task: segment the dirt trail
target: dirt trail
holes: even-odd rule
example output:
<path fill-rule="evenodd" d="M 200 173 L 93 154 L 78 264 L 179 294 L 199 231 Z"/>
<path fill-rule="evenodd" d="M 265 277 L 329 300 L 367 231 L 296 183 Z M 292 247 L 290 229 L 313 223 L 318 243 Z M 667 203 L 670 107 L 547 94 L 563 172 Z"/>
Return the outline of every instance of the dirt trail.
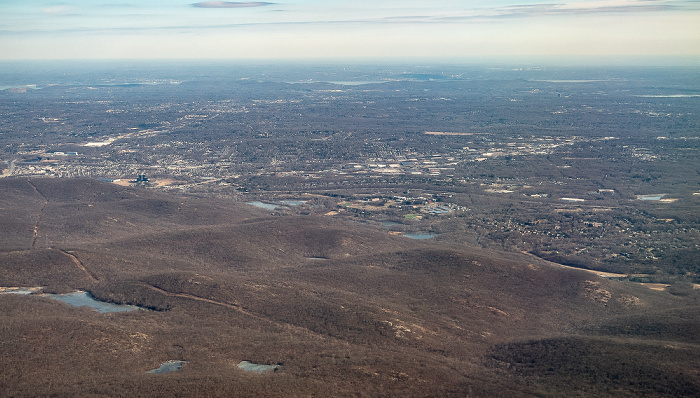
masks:
<path fill-rule="evenodd" d="M 262 320 L 268 320 L 268 319 L 255 314 L 249 312 L 237 305 L 226 303 L 205 298 L 189 294 L 183 293 L 174 293 L 164 290 L 152 285 L 144 283 L 143 285 L 150 289 L 158 292 L 167 296 L 174 297 L 178 297 L 185 298 L 217 305 L 222 306 L 233 309 L 242 313 L 249 316 Z"/>
<path fill-rule="evenodd" d="M 185 293 L 173 293 L 143 282 L 142 285 L 152 290 L 170 297 L 179 297 L 221 306 L 232 309 L 246 315 L 259 320 L 276 324 L 284 328 L 295 330 L 303 333 L 312 335 L 325 340 L 329 339 L 337 341 L 346 345 L 349 344 L 344 340 L 329 336 L 313 331 L 305 327 L 278 321 L 265 316 L 258 315 L 248 311 L 238 305 L 226 303 L 201 297 Z"/>
<path fill-rule="evenodd" d="M 71 259 L 76 265 L 79 268 L 93 281 L 98 281 L 99 279 L 90 271 L 89 271 L 75 255 L 68 251 L 63 250 L 59 250 L 66 255 L 71 258 Z"/>
<path fill-rule="evenodd" d="M 39 225 L 45 208 L 48 203 L 48 199 L 42 194 L 30 180 L 27 180 L 28 184 L 32 187 L 35 192 L 44 199 L 44 202 L 41 209 L 39 213 L 34 227 L 32 243 L 31 248 L 35 247 L 38 236 Z"/>

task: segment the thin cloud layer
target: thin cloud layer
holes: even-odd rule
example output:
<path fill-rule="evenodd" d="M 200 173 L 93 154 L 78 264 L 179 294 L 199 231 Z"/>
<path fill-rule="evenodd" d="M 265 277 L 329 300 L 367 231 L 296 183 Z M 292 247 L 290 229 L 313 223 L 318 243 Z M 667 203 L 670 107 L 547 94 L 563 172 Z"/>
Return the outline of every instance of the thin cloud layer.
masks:
<path fill-rule="evenodd" d="M 432 54 L 453 57 L 463 54 L 625 54 L 686 54 L 699 57 L 700 0 L 472 0 L 468 1 L 442 0 L 411 2 L 404 0 L 362 0 L 226 1 L 194 0 L 182 2 L 146 2 L 103 0 L 77 1 L 53 0 L 40 7 L 34 2 L 0 1 L 0 58 L 98 57 L 132 56 L 125 49 L 141 49 L 140 57 L 214 57 L 255 57 L 383 56 L 390 54 L 425 56 Z M 82 44 L 91 40 L 94 47 L 87 48 Z M 227 43 L 223 47 L 208 43 Z"/>
<path fill-rule="evenodd" d="M 491 8 L 487 7 L 461 11 L 456 11 L 445 14 L 384 17 L 383 21 L 391 22 L 428 23 L 458 22 L 462 21 L 533 17 L 559 15 L 584 15 L 610 13 L 620 14 L 667 11 L 693 8 L 688 6 L 688 2 L 669 0 L 613 0 L 610 1 L 572 2 L 558 4 L 552 3 L 518 4 Z"/>
<path fill-rule="evenodd" d="M 192 4 L 193 7 L 200 8 L 241 8 L 258 7 L 270 5 L 275 3 L 265 2 L 242 2 L 220 1 L 205 1 Z"/>

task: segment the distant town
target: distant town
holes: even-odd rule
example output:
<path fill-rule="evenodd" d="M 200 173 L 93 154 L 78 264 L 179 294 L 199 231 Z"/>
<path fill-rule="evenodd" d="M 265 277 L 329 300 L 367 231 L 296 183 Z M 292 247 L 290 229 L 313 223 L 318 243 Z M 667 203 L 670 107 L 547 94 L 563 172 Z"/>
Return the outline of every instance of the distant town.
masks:
<path fill-rule="evenodd" d="M 2 177 L 93 178 L 120 185 L 134 185 L 182 194 L 213 196 L 235 201 L 268 203 L 272 212 L 319 214 L 373 223 L 391 233 L 425 233 L 432 238 L 525 252 L 563 264 L 628 275 L 657 283 L 680 279 L 700 282 L 695 254 L 700 240 L 700 187 L 697 173 L 700 138 L 692 126 L 699 122 L 693 98 L 645 97 L 646 91 L 625 81 L 568 83 L 517 80 L 493 83 L 483 90 L 477 81 L 431 79 L 364 84 L 228 82 L 230 92 L 214 85 L 199 86 L 185 83 L 126 86 L 80 86 L 2 91 Z M 13 111 L 15 104 L 29 101 L 36 106 Z M 298 205 L 279 205 L 284 200 L 300 201 Z"/>

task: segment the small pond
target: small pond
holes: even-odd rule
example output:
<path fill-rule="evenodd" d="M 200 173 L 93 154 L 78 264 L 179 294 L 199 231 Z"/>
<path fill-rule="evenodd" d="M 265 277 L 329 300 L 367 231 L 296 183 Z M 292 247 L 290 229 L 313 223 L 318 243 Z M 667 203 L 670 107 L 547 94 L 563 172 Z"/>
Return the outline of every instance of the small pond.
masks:
<path fill-rule="evenodd" d="M 403 236 L 412 239 L 418 239 L 420 240 L 433 238 L 433 237 L 437 236 L 437 234 L 431 233 L 405 233 L 401 235 Z"/>
<path fill-rule="evenodd" d="M 256 207 L 263 208 L 269 210 L 275 210 L 281 207 L 281 206 L 273 204 L 266 203 L 259 201 L 254 201 L 250 202 L 245 202 L 248 204 Z"/>
<path fill-rule="evenodd" d="M 187 361 L 175 360 L 170 360 L 162 363 L 157 369 L 150 370 L 145 373 L 157 374 L 168 373 L 176 371 L 181 369 L 183 365 Z"/>
<path fill-rule="evenodd" d="M 282 366 L 280 365 L 270 365 L 258 364 L 248 361 L 241 361 L 237 366 L 241 369 L 247 371 L 259 373 L 271 372 L 276 370 Z"/>
<path fill-rule="evenodd" d="M 650 201 L 658 201 L 662 199 L 667 195 L 665 194 L 650 194 L 646 195 L 636 195 L 637 200 Z"/>
<path fill-rule="evenodd" d="M 125 312 L 139 310 L 144 308 L 132 305 L 117 304 L 100 301 L 89 293 L 84 291 L 77 291 L 72 293 L 62 294 L 37 294 L 37 296 L 46 297 L 63 302 L 69 305 L 76 307 L 86 306 L 96 310 L 100 313 L 117 312 Z M 12 294 L 29 295 L 40 291 L 42 287 L 0 287 L 0 294 Z"/>
<path fill-rule="evenodd" d="M 42 296 L 65 302 L 70 305 L 78 307 L 85 306 L 95 309 L 100 313 L 117 312 L 124 312 L 133 311 L 141 309 L 140 307 L 132 305 L 127 305 L 117 304 L 100 301 L 94 298 L 90 293 L 82 291 L 63 294 L 43 294 Z"/>

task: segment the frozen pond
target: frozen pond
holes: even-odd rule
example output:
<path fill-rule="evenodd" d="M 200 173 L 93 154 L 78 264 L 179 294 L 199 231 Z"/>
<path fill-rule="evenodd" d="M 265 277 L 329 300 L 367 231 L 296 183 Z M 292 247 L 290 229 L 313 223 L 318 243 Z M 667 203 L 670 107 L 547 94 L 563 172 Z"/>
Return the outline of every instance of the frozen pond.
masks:
<path fill-rule="evenodd" d="M 95 309 L 100 313 L 115 312 L 125 312 L 139 310 L 138 306 L 109 303 L 97 300 L 92 295 L 87 292 L 81 291 L 63 294 L 47 294 L 41 295 L 57 300 L 62 301 L 72 306 L 80 307 L 85 306 Z"/>
<path fill-rule="evenodd" d="M 170 360 L 161 364 L 159 368 L 147 371 L 146 373 L 156 374 L 167 373 L 173 372 L 181 369 L 183 365 L 187 361 L 174 360 Z"/>
<path fill-rule="evenodd" d="M 280 208 L 281 206 L 273 204 L 266 203 L 259 201 L 254 201 L 250 202 L 247 202 L 247 204 L 257 207 L 262 208 L 269 210 L 274 210 Z"/>
<path fill-rule="evenodd" d="M 72 306 L 79 307 L 86 306 L 96 310 L 100 313 L 117 312 L 125 312 L 139 310 L 143 308 L 132 305 L 115 304 L 97 300 L 90 293 L 83 291 L 77 291 L 72 293 L 62 294 L 41 294 L 37 296 L 46 297 L 60 301 Z M 40 291 L 42 287 L 0 287 L 0 294 L 13 294 L 28 295 Z"/>
<path fill-rule="evenodd" d="M 412 239 L 418 239 L 420 240 L 433 238 L 433 237 L 437 236 L 437 234 L 431 233 L 405 233 L 401 235 L 403 236 Z"/>
<path fill-rule="evenodd" d="M 275 203 L 271 203 L 267 203 L 260 201 L 256 201 L 246 202 L 247 204 L 269 210 L 275 210 L 280 208 L 284 208 L 286 206 L 299 206 L 308 202 L 305 200 L 281 200 Z"/>
<path fill-rule="evenodd" d="M 247 361 L 243 361 L 238 364 L 238 368 L 247 371 L 261 373 L 269 372 L 274 371 L 281 367 L 281 365 L 270 365 L 258 364 Z"/>
<path fill-rule="evenodd" d="M 637 200 L 652 201 L 658 201 L 662 199 L 667 195 L 665 194 L 650 194 L 646 195 L 636 195 Z"/>

